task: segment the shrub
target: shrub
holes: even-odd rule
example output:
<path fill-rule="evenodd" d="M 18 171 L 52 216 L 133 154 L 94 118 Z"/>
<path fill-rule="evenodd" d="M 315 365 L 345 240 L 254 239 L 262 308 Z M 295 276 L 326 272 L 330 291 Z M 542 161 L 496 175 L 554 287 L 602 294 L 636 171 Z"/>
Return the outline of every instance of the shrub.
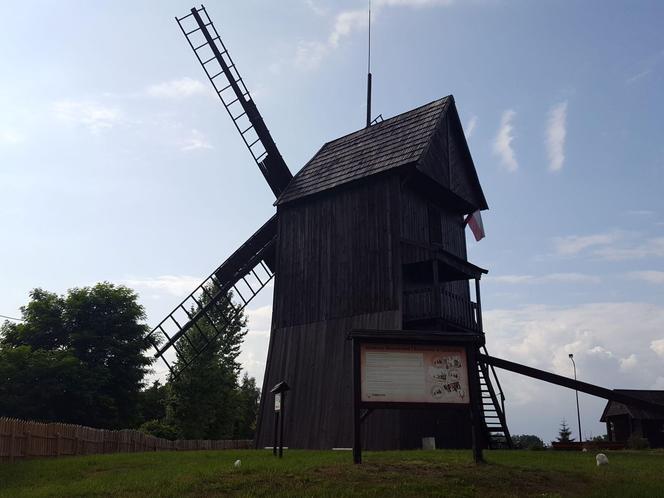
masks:
<path fill-rule="evenodd" d="M 649 448 L 649 441 L 645 438 L 633 435 L 628 438 L 627 443 L 627 447 L 630 449 L 641 450 Z"/>

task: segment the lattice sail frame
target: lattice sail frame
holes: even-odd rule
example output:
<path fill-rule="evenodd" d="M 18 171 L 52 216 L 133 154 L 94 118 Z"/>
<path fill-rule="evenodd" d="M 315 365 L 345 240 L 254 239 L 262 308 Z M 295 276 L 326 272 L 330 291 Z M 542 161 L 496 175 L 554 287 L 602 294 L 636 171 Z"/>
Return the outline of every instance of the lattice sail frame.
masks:
<path fill-rule="evenodd" d="M 267 222 L 191 293 L 149 333 L 148 339 L 155 351 L 155 358 L 161 358 L 175 377 L 196 359 L 211 342 L 224 333 L 225 326 L 232 325 L 247 305 L 270 281 L 275 276 L 272 268 L 276 235 L 276 215 Z M 224 307 L 228 305 L 231 312 L 225 316 L 218 314 L 225 322 L 219 326 L 210 315 L 214 307 Z M 169 361 L 165 355 L 172 347 L 175 352 L 177 362 Z M 180 344 L 183 340 L 195 354 L 186 354 Z M 212 335 L 205 333 L 203 323 L 214 331 Z M 229 293 L 233 296 L 229 300 Z"/>

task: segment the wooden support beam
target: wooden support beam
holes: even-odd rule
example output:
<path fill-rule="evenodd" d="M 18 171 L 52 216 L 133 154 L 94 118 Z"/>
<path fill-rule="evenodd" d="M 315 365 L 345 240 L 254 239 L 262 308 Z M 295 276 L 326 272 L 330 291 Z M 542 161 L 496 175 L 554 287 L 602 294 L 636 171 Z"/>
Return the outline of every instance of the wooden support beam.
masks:
<path fill-rule="evenodd" d="M 495 367 L 514 372 L 568 388 L 573 389 L 595 396 L 609 400 L 644 409 L 656 411 L 664 414 L 664 405 L 657 404 L 617 392 L 613 390 L 565 377 L 555 374 L 484 354 L 478 354 L 478 361 L 486 363 Z"/>

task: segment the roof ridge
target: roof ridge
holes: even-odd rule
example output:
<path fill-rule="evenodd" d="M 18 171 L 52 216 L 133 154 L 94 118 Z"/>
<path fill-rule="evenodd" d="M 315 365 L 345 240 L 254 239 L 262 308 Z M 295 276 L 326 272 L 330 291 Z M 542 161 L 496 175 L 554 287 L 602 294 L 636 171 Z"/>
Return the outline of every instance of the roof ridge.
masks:
<path fill-rule="evenodd" d="M 394 120 L 408 114 L 414 113 L 433 104 L 446 101 L 446 100 L 454 97 L 451 94 L 444 97 L 436 99 L 412 109 L 399 113 L 371 126 L 362 128 L 346 134 L 324 143 L 321 150 L 328 145 L 349 137 L 355 134 L 358 134 L 370 130 L 377 129 L 378 127 L 382 127 Z"/>

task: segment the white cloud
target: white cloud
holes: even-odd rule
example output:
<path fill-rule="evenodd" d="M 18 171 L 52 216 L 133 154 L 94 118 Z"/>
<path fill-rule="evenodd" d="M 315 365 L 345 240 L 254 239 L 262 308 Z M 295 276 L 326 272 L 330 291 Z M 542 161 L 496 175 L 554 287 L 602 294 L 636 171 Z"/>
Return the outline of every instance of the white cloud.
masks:
<path fill-rule="evenodd" d="M 652 68 L 648 68 L 626 79 L 626 83 L 629 85 L 634 83 L 650 74 L 652 72 Z"/>
<path fill-rule="evenodd" d="M 311 41 L 301 40 L 297 45 L 294 63 L 298 68 L 310 70 L 318 67 L 326 55 L 340 45 L 341 41 L 358 31 L 364 31 L 368 26 L 368 12 L 366 8 L 341 11 L 335 16 L 331 31 L 324 41 Z M 374 0 L 372 7 L 372 23 L 376 21 L 379 13 L 385 8 L 399 7 L 416 8 L 442 6 L 451 6 L 455 0 Z M 310 0 L 305 0 L 306 5 L 319 15 L 325 15 L 329 9 L 319 7 L 317 2 Z"/>
<path fill-rule="evenodd" d="M 566 122 L 567 116 L 567 103 L 566 101 L 553 106 L 549 113 L 546 136 L 546 145 L 549 161 L 549 170 L 554 172 L 562 169 L 564 163 L 565 157 Z"/>
<path fill-rule="evenodd" d="M 553 273 L 542 275 L 511 275 L 493 276 L 487 278 L 490 282 L 512 284 L 526 284 L 549 283 L 584 283 L 591 284 L 598 283 L 602 280 L 598 276 L 579 273 Z"/>
<path fill-rule="evenodd" d="M 256 378 L 259 387 L 262 386 L 269 342 L 269 337 L 271 326 L 272 305 L 267 305 L 256 308 L 247 308 L 246 313 L 248 320 L 248 331 L 241 349 L 241 353 L 238 359 L 245 371 L 251 376 Z"/>
<path fill-rule="evenodd" d="M 294 64 L 300 69 L 311 70 L 318 67 L 327 53 L 329 49 L 328 45 L 315 41 L 300 41 L 297 46 Z"/>
<path fill-rule="evenodd" d="M 639 362 L 636 355 L 632 353 L 626 358 L 621 358 L 619 361 L 620 365 L 620 369 L 624 371 L 628 371 L 638 366 Z"/>
<path fill-rule="evenodd" d="M 626 275 L 630 278 L 647 282 L 653 284 L 664 284 L 664 271 L 649 270 L 647 271 L 638 271 L 630 272 Z"/>
<path fill-rule="evenodd" d="M 554 238 L 554 243 L 557 254 L 566 256 L 575 255 L 593 246 L 602 246 L 610 244 L 622 238 L 623 234 L 618 231 L 613 231 L 609 232 L 580 236 L 576 235 L 559 237 Z"/>
<path fill-rule="evenodd" d="M 455 0 L 376 0 L 375 4 L 379 6 L 390 6 L 394 7 L 398 6 L 413 7 L 420 7 L 443 6 L 449 6 L 455 3 Z"/>
<path fill-rule="evenodd" d="M 183 275 L 163 275 L 163 276 L 140 278 L 129 278 L 124 280 L 123 283 L 128 286 L 137 290 L 146 289 L 160 293 L 164 293 L 180 297 L 184 297 L 190 293 L 202 282 L 202 278 L 198 277 Z"/>
<path fill-rule="evenodd" d="M 183 151 L 190 151 L 204 149 L 211 149 L 213 148 L 204 134 L 195 129 L 192 129 L 189 134 L 189 136 L 185 138 L 181 141 L 180 150 Z"/>
<path fill-rule="evenodd" d="M 588 235 L 577 235 L 557 237 L 553 238 L 556 254 L 560 256 L 575 256 L 585 252 L 594 259 L 606 261 L 617 261 L 641 259 L 650 257 L 659 258 L 664 257 L 664 237 L 647 238 L 638 232 L 629 232 L 617 230 L 607 232 Z M 652 282 L 658 278 L 655 274 L 647 272 L 636 273 L 631 276 L 635 278 L 648 279 Z"/>
<path fill-rule="evenodd" d="M 329 7 L 322 5 L 319 1 L 315 0 L 304 0 L 304 4 L 312 11 L 317 15 L 321 16 L 326 15 L 329 11 Z"/>
<path fill-rule="evenodd" d="M 478 116 L 472 116 L 468 122 L 465 128 L 465 137 L 468 141 L 472 135 L 477 125 L 478 120 Z"/>
<path fill-rule="evenodd" d="M 511 108 L 502 113 L 500 128 L 493 144 L 493 152 L 500 158 L 503 165 L 508 171 L 513 172 L 518 169 L 518 165 L 512 145 L 512 143 L 515 137 L 513 133 L 514 129 L 512 123 L 516 113 Z"/>
<path fill-rule="evenodd" d="M 658 355 L 664 358 L 664 339 L 659 339 L 652 341 L 650 345 L 650 349 L 653 351 Z"/>
<path fill-rule="evenodd" d="M 355 31 L 364 30 L 368 25 L 368 15 L 367 11 L 363 9 L 342 12 L 336 16 L 334 26 L 332 32 L 329 37 L 328 42 L 330 47 L 335 48 L 338 46 L 340 40 Z"/>
<path fill-rule="evenodd" d="M 617 261 L 635 259 L 643 259 L 649 257 L 664 257 L 664 237 L 656 237 L 648 239 L 640 239 L 625 246 L 609 246 L 601 247 L 594 251 L 594 255 L 600 259 L 611 261 Z"/>
<path fill-rule="evenodd" d="M 149 86 L 146 91 L 149 96 L 161 98 L 179 99 L 199 95 L 209 95 L 212 90 L 209 85 L 205 85 L 201 81 L 186 77 L 180 79 L 164 82 Z"/>
<path fill-rule="evenodd" d="M 646 389 L 653 388 L 662 376 L 661 366 L 664 355 L 664 306 L 646 303 L 619 302 L 615 303 L 595 303 L 566 307 L 536 305 L 513 309 L 498 309 L 485 311 L 483 315 L 489 354 L 569 377 L 574 373 L 568 354 L 574 353 L 578 378 L 583 381 L 609 388 L 623 388 Z M 547 440 L 554 437 L 561 418 L 576 419 L 573 391 L 523 376 L 497 370 L 507 398 L 507 414 L 511 432 L 539 434 Z M 603 430 L 598 421 L 606 401 L 580 393 L 581 409 L 584 435 L 591 431 L 597 435 Z"/>
<path fill-rule="evenodd" d="M 0 132 L 0 144 L 16 145 L 24 141 L 26 136 L 14 130 L 6 129 L 2 129 Z"/>
<path fill-rule="evenodd" d="M 122 122 L 122 112 L 117 108 L 104 105 L 94 101 L 86 101 L 64 100 L 53 103 L 52 110 L 57 119 L 86 127 L 94 133 L 111 128 Z"/>

